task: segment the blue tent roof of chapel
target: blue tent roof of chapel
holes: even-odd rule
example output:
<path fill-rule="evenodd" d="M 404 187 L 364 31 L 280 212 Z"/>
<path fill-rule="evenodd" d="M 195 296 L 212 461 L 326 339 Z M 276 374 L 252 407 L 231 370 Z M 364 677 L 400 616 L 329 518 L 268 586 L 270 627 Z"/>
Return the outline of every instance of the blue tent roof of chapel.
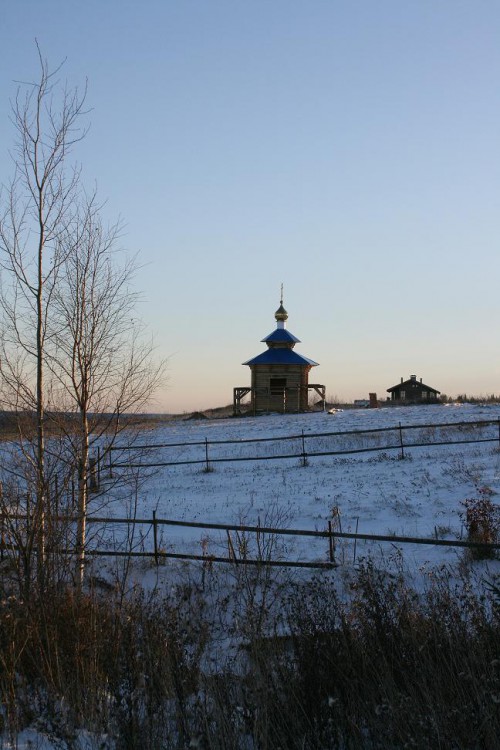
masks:
<path fill-rule="evenodd" d="M 243 363 L 245 365 L 289 365 L 312 366 L 317 366 L 318 363 L 297 353 L 291 349 L 285 348 L 272 348 Z"/>
<path fill-rule="evenodd" d="M 289 331 L 283 328 L 276 328 L 267 336 L 261 340 L 262 342 L 281 343 L 300 343 L 300 340 L 296 337 Z"/>

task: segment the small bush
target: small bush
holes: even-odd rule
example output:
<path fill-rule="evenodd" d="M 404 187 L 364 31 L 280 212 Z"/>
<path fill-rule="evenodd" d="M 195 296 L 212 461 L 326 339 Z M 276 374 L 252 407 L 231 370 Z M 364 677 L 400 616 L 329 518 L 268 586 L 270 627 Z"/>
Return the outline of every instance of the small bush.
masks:
<path fill-rule="evenodd" d="M 491 497 L 492 492 L 489 487 L 484 487 L 479 490 L 479 497 L 473 498 L 468 498 L 461 503 L 465 510 L 461 515 L 465 524 L 469 541 L 487 545 L 496 543 L 498 539 L 500 524 L 500 508 L 492 502 Z M 495 550 L 490 548 L 480 547 L 475 547 L 471 549 L 471 556 L 476 559 L 485 559 L 495 557 Z"/>

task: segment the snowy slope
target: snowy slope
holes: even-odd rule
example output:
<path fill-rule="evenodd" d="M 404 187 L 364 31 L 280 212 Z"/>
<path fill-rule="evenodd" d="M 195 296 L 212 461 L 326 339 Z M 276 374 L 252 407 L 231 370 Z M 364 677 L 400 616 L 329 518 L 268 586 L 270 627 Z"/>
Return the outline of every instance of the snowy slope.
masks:
<path fill-rule="evenodd" d="M 156 468 L 137 496 L 137 517 L 150 518 L 154 508 L 158 518 L 198 522 L 257 525 L 296 529 L 325 530 L 331 520 L 340 530 L 367 533 L 458 539 L 463 533 L 460 515 L 463 499 L 477 496 L 479 488 L 490 487 L 495 501 L 500 490 L 500 461 L 497 441 L 474 444 L 405 448 L 405 460 L 400 460 L 398 448 L 340 456 L 309 457 L 305 467 L 299 457 L 281 459 L 211 463 L 212 472 L 203 472 L 203 463 Z M 300 454 L 302 431 L 307 453 L 399 444 L 398 425 L 435 424 L 435 429 L 404 431 L 405 444 L 439 439 L 481 437 L 498 438 L 498 423 L 478 432 L 471 429 L 439 430 L 439 424 L 500 419 L 500 406 L 458 406 L 348 410 L 331 414 L 272 415 L 241 419 L 176 421 L 142 437 L 143 442 L 165 446 L 134 459 L 144 463 L 202 460 L 205 454 L 204 440 L 208 440 L 210 459 L 218 458 Z M 227 538 L 222 532 L 163 527 L 160 546 L 167 551 L 227 555 Z M 406 564 L 454 562 L 464 552 L 455 548 L 358 542 L 356 555 L 393 553 L 395 548 L 403 550 Z M 288 536 L 280 539 L 275 555 L 283 559 L 325 561 L 329 558 L 327 540 Z M 131 497 L 129 488 L 116 492 L 107 513 L 116 517 L 130 511 Z M 342 542 L 336 558 L 346 562 L 354 558 L 354 542 Z M 355 437 L 348 432 L 392 427 L 396 430 L 372 436 Z M 152 549 L 151 530 L 144 526 L 143 549 Z M 280 440 L 262 443 L 250 443 L 242 441 L 274 437 Z M 346 434 L 325 438 L 320 435 L 336 431 Z M 211 441 L 241 441 L 231 445 Z M 126 462 L 125 454 L 115 460 Z M 200 443 L 188 447 L 180 443 Z"/>

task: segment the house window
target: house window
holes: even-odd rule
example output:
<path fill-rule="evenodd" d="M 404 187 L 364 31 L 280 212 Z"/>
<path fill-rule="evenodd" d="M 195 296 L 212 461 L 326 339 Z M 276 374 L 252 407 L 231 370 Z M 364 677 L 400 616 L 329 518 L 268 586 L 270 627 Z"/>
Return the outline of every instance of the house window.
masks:
<path fill-rule="evenodd" d="M 428 392 L 424 390 L 423 390 L 421 394 L 421 398 L 424 400 L 428 399 Z"/>
<path fill-rule="evenodd" d="M 286 378 L 270 378 L 270 389 L 271 395 L 277 395 L 282 396 L 285 389 L 287 381 Z"/>
<path fill-rule="evenodd" d="M 406 394 L 405 390 L 401 390 L 400 393 L 400 400 L 405 400 L 406 398 Z"/>

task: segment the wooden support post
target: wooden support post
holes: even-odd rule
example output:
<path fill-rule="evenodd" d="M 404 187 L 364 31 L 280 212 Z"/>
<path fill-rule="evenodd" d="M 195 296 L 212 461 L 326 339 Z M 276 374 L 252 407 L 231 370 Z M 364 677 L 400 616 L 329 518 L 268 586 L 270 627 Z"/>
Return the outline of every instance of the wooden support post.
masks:
<path fill-rule="evenodd" d="M 403 432 L 401 422 L 399 422 L 399 431 L 400 439 L 401 453 L 400 458 L 403 459 L 405 458 L 404 448 L 403 439 Z"/>

